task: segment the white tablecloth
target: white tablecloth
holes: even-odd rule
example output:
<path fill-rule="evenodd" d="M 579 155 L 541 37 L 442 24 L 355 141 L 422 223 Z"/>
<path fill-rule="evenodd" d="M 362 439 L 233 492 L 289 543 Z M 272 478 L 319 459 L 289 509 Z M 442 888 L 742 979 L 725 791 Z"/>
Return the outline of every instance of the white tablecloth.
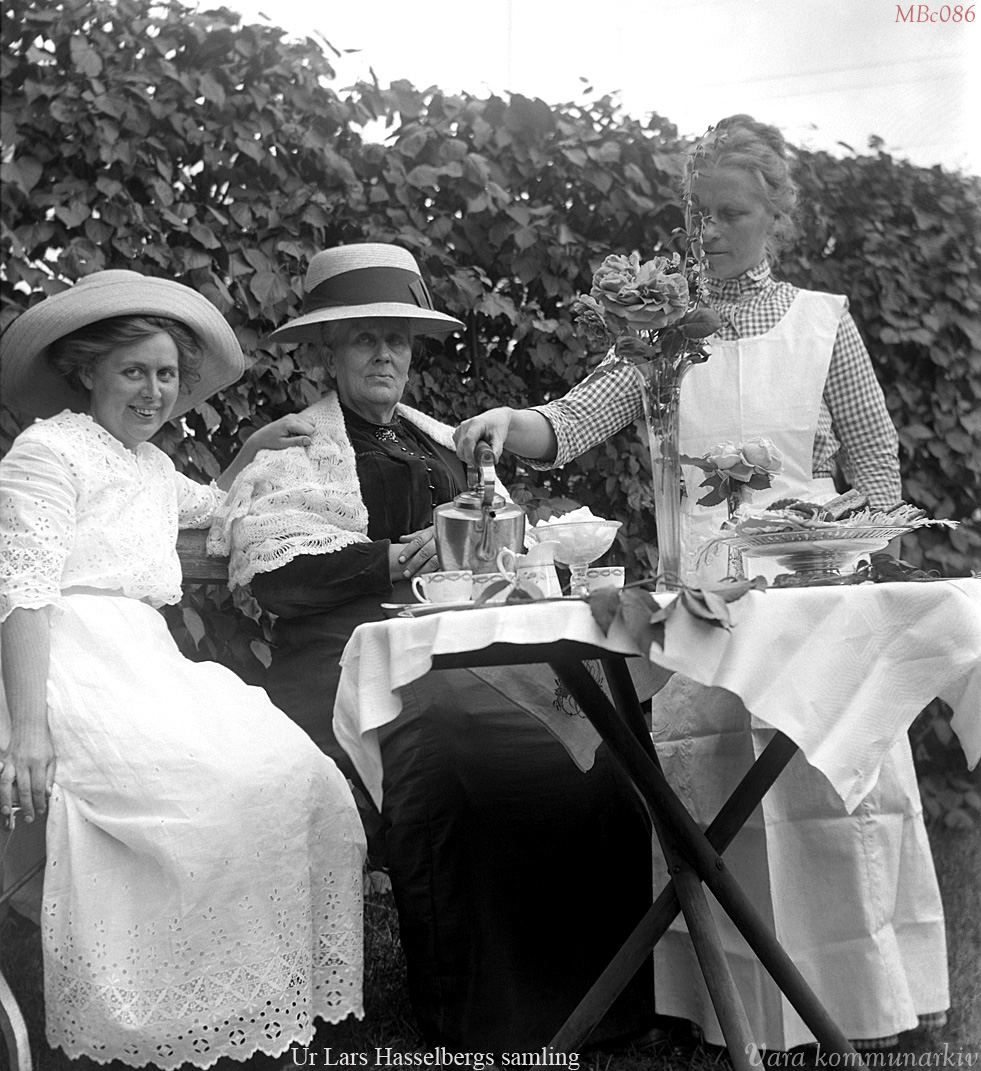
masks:
<path fill-rule="evenodd" d="M 680 610 L 669 617 L 663 652 L 656 644 L 646 653 L 655 664 L 736 693 L 759 720 L 785 733 L 828 778 L 851 811 L 874 784 L 885 751 L 936 695 L 953 707 L 953 725 L 972 768 L 981 756 L 981 579 L 754 591 L 731 605 L 733 629 L 714 628 Z M 434 656 L 480 650 L 495 643 L 540 644 L 567 638 L 619 653 L 638 653 L 627 633 L 615 626 L 605 638 L 585 603 L 569 601 L 488 608 L 365 624 L 355 630 L 342 656 L 342 672 L 334 712 L 334 731 L 378 804 L 382 795 L 382 764 L 376 731 L 401 713 L 398 689 L 428 673 Z M 596 738 L 572 724 L 573 735 L 563 742 L 582 765 Z"/>

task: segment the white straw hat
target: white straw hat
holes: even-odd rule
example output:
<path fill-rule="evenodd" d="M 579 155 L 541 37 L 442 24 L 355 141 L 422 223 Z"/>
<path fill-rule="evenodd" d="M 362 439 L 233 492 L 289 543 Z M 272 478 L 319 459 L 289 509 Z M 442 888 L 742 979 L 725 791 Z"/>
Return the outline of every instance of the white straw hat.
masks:
<path fill-rule="evenodd" d="M 67 408 L 85 412 L 89 403 L 88 395 L 75 390 L 45 358 L 46 349 L 58 339 L 82 327 L 107 319 L 132 315 L 157 315 L 177 320 L 192 330 L 201 342 L 202 358 L 198 381 L 180 393 L 171 417 L 180 416 L 213 394 L 239 379 L 245 370 L 246 361 L 233 330 L 216 307 L 197 291 L 171 280 L 145 276 L 129 270 L 108 270 L 90 274 L 67 290 L 47 298 L 22 313 L 0 337 L 0 396 L 6 405 L 28 416 L 49 417 Z"/>
<path fill-rule="evenodd" d="M 463 323 L 454 317 L 436 311 L 415 259 L 409 252 L 397 246 L 384 243 L 356 243 L 320 252 L 311 259 L 305 279 L 303 313 L 267 336 L 266 342 L 321 341 L 320 325 L 326 322 L 366 318 L 390 317 L 408 320 L 413 334 L 441 337 L 464 327 Z"/>

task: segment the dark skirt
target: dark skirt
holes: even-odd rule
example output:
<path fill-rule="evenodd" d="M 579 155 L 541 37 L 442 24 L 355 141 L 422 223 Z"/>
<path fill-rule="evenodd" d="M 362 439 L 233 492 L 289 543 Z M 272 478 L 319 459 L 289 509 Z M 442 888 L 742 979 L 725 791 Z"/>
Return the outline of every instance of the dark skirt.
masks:
<path fill-rule="evenodd" d="M 546 1046 L 652 903 L 651 834 L 640 804 L 602 746 L 591 771 L 581 773 L 562 746 L 538 722 L 466 669 L 435 672 L 402 690 L 403 714 L 380 732 L 385 783 L 380 835 L 373 837 L 375 854 L 389 870 L 398 911 L 412 1004 L 428 1043 L 470 1052 L 532 1052 Z M 312 643 L 319 623 L 308 617 L 294 629 L 280 622 L 281 645 L 267 685 L 273 701 L 302 725 L 350 776 L 354 771 L 330 729 L 336 673 L 324 656 L 332 641 Z M 628 1039 L 648 1031 L 654 1018 L 653 971 L 648 959 L 589 1040 L 593 1044 Z M 318 621 L 336 639 L 339 621 Z"/>

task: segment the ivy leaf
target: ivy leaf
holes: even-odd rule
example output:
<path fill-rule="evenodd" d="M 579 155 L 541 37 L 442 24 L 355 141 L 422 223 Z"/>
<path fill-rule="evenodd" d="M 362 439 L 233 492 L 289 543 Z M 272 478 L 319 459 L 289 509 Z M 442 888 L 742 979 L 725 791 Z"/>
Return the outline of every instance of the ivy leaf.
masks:
<path fill-rule="evenodd" d="M 640 651 L 646 654 L 649 650 L 652 643 L 657 642 L 663 649 L 664 631 L 664 624 L 675 608 L 675 602 L 671 602 L 663 609 L 649 593 L 635 588 L 627 588 L 620 593 L 620 615 L 626 630 Z"/>
<path fill-rule="evenodd" d="M 503 579 L 488 585 L 474 601 L 474 605 L 482 605 L 488 602 L 493 596 L 497 595 L 511 587 L 511 582 Z"/>
<path fill-rule="evenodd" d="M 188 447 L 191 458 L 196 465 L 211 479 L 217 479 L 221 472 L 221 469 L 211 450 L 202 443 L 195 440 L 191 440 Z"/>
<path fill-rule="evenodd" d="M 750 590 L 765 590 L 767 586 L 766 581 L 761 575 L 752 579 L 722 584 L 704 588 L 684 587 L 679 594 L 677 603 L 693 616 L 716 627 L 731 628 L 732 622 L 728 604 L 742 597 Z"/>
<path fill-rule="evenodd" d="M 208 226 L 198 223 L 191 223 L 189 230 L 192 237 L 202 245 L 205 249 L 217 249 L 221 248 L 221 243 L 216 237 L 213 231 Z"/>
<path fill-rule="evenodd" d="M 755 590 L 765 591 L 768 585 L 766 580 L 762 575 L 740 581 L 729 581 L 712 587 L 711 590 L 728 602 L 736 601 L 750 591 Z"/>
<path fill-rule="evenodd" d="M 199 85 L 201 92 L 207 100 L 215 104 L 219 108 L 223 107 L 226 99 L 224 89 L 209 72 L 205 72 L 201 77 Z"/>
<path fill-rule="evenodd" d="M 439 183 L 440 172 L 435 168 L 428 165 L 418 165 L 411 170 L 406 176 L 406 181 L 414 187 L 422 189 L 434 188 L 438 187 Z"/>
<path fill-rule="evenodd" d="M 587 601 L 593 617 L 603 632 L 604 636 L 608 635 L 610 629 L 620 610 L 620 599 L 621 593 L 618 589 L 606 588 L 590 594 Z"/>
<path fill-rule="evenodd" d="M 482 312 L 492 317 L 500 315 L 506 316 L 511 323 L 516 323 L 519 318 L 519 313 L 513 301 L 506 296 L 494 293 L 482 295 L 476 304 L 476 308 Z"/>
<path fill-rule="evenodd" d="M 89 206 L 82 201 L 74 201 L 68 206 L 59 206 L 55 208 L 54 213 L 66 227 L 72 229 L 79 226 L 88 219 L 91 213 Z"/>
<path fill-rule="evenodd" d="M 188 631 L 197 648 L 206 634 L 204 623 L 199 613 L 194 609 L 186 606 L 182 611 L 182 616 L 184 624 Z"/>
<path fill-rule="evenodd" d="M 683 588 L 679 595 L 678 600 L 685 610 L 694 617 L 728 629 L 731 627 L 731 619 L 726 601 L 710 591 L 693 588 Z"/>
<path fill-rule="evenodd" d="M 250 279 L 249 288 L 264 308 L 272 306 L 287 299 L 289 293 L 285 283 L 278 273 L 267 271 L 259 271 Z"/>
<path fill-rule="evenodd" d="M 538 586 L 532 582 L 527 580 L 519 580 L 514 583 L 513 589 L 508 595 L 505 601 L 510 604 L 511 603 L 533 601 L 540 601 L 544 599 L 544 594 Z"/>
<path fill-rule="evenodd" d="M 91 78 L 98 78 L 103 69 L 103 61 L 99 54 L 84 36 L 78 34 L 71 37 L 69 44 L 72 62 L 77 71 Z"/>
<path fill-rule="evenodd" d="M 23 156 L 14 161 L 7 162 L 2 165 L 2 181 L 19 185 L 25 193 L 29 193 L 40 179 L 43 173 L 43 167 L 37 160 L 29 156 Z"/>
<path fill-rule="evenodd" d="M 205 401 L 199 404 L 196 409 L 201 415 L 209 432 L 210 433 L 220 426 L 221 420 L 220 414 L 217 411 L 211 404 Z"/>
<path fill-rule="evenodd" d="M 249 643 L 250 649 L 259 662 L 267 669 L 271 666 L 272 660 L 271 650 L 269 644 L 262 640 L 254 639 Z"/>
<path fill-rule="evenodd" d="M 660 555 L 659 551 L 655 544 L 645 543 L 643 545 L 644 556 L 652 576 L 657 576 Z"/>

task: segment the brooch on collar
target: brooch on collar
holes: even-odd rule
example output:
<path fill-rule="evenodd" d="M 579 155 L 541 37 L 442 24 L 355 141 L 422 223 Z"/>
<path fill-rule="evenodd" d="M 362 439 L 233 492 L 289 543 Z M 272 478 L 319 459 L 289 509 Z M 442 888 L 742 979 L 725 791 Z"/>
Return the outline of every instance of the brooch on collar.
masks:
<path fill-rule="evenodd" d="M 375 439 L 381 442 L 399 442 L 398 437 L 403 429 L 401 418 L 396 414 L 392 421 L 387 424 L 375 425 L 373 432 Z"/>

